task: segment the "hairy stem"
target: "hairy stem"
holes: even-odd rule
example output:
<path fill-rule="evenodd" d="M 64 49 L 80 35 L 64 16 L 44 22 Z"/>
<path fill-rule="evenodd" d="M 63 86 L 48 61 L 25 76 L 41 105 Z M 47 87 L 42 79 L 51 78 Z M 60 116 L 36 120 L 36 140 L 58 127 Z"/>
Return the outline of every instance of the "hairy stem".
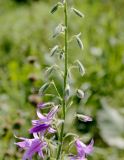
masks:
<path fill-rule="evenodd" d="M 64 38 L 65 46 L 65 57 L 64 66 L 65 64 L 64 69 L 64 86 L 63 101 L 63 119 L 65 122 L 66 111 L 66 105 L 67 107 L 65 96 L 65 89 L 67 84 L 68 68 L 68 21 L 67 6 L 67 2 L 65 2 L 64 6 L 65 24 L 66 29 L 65 30 L 65 40 Z M 60 135 L 60 140 L 59 140 L 60 142 L 58 150 L 57 157 L 56 159 L 59 160 L 61 157 L 62 148 L 63 144 L 63 139 L 64 127 L 65 123 L 64 121 L 62 124 Z"/>

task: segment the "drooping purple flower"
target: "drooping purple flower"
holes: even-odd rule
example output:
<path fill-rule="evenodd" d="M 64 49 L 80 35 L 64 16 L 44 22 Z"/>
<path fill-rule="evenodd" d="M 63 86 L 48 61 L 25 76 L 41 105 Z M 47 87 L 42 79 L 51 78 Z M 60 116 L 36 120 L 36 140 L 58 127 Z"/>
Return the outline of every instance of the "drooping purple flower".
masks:
<path fill-rule="evenodd" d="M 86 156 L 92 153 L 93 151 L 93 146 L 94 142 L 92 138 L 91 142 L 87 145 L 83 143 L 83 142 L 78 139 L 75 141 L 75 145 L 77 150 L 77 155 L 72 155 L 68 156 L 70 157 L 70 160 L 85 160 Z"/>
<path fill-rule="evenodd" d="M 52 108 L 49 113 L 45 116 L 42 114 L 41 113 L 39 109 L 37 109 L 37 116 L 38 116 L 40 120 L 38 121 L 43 122 L 51 123 L 51 122 L 53 119 L 58 110 L 58 106 L 56 106 Z"/>
<path fill-rule="evenodd" d="M 42 133 L 42 135 L 44 134 L 47 129 L 49 131 L 47 132 L 54 133 L 55 131 L 56 130 L 52 128 L 51 125 L 54 117 L 58 110 L 58 106 L 56 106 L 52 108 L 48 114 L 44 116 L 45 115 L 41 114 L 39 107 L 37 110 L 37 115 L 39 118 L 39 120 L 32 120 L 33 127 L 28 131 L 31 133 L 38 133 L 38 132 Z"/>
<path fill-rule="evenodd" d="M 37 134 L 34 134 L 34 138 L 30 139 L 21 137 L 17 137 L 23 141 L 15 143 L 16 145 L 25 150 L 26 150 L 23 156 L 22 160 L 28 160 L 26 159 L 31 160 L 32 160 L 32 156 L 36 153 L 38 153 L 38 155 L 42 158 L 44 158 L 43 151 L 42 151 L 47 145 L 47 143 L 39 138 Z"/>
<path fill-rule="evenodd" d="M 33 127 L 28 131 L 31 133 L 35 133 L 42 132 L 46 131 L 49 127 L 51 125 L 47 124 L 40 124 L 38 125 L 37 125 Z"/>

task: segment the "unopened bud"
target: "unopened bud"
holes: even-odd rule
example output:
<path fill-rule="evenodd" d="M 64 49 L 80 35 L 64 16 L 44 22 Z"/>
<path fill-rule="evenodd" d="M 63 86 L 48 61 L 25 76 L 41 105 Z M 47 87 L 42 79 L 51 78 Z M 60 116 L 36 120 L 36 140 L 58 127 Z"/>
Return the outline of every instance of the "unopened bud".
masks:
<path fill-rule="evenodd" d="M 67 84 L 65 90 L 65 97 L 67 100 L 70 95 L 70 88 L 69 84 Z"/>
<path fill-rule="evenodd" d="M 78 114 L 76 115 L 79 120 L 85 122 L 87 122 L 90 121 L 88 122 L 92 121 L 92 118 L 88 116 L 82 114 Z"/>
<path fill-rule="evenodd" d="M 84 98 L 84 92 L 82 90 L 78 89 L 77 92 L 77 96 L 82 99 Z"/>
<path fill-rule="evenodd" d="M 82 64 L 79 60 L 76 60 L 77 65 L 80 73 L 82 77 L 85 73 L 85 70 L 83 65 Z"/>
<path fill-rule="evenodd" d="M 52 14 L 57 11 L 59 4 L 57 4 L 59 3 L 55 4 L 51 10 L 51 12 Z"/>
<path fill-rule="evenodd" d="M 77 15 L 82 18 L 84 18 L 84 14 L 82 13 L 78 10 L 74 8 L 72 8 L 72 9 L 76 15 Z"/>
<path fill-rule="evenodd" d="M 50 54 L 52 57 L 58 50 L 59 46 L 57 45 L 55 46 L 51 49 Z"/>
<path fill-rule="evenodd" d="M 83 51 L 84 47 L 83 44 L 80 38 L 78 37 L 80 36 L 76 36 L 76 39 L 78 44 L 81 50 L 82 49 Z"/>
<path fill-rule="evenodd" d="M 53 36 L 54 39 L 56 37 L 65 31 L 65 26 L 61 24 L 59 24 L 55 29 Z"/>

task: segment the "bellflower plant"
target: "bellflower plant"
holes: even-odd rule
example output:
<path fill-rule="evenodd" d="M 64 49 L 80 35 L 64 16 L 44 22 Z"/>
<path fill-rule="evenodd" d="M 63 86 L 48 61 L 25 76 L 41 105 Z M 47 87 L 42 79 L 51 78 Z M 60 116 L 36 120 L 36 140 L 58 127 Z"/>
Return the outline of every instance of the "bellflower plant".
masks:
<path fill-rule="evenodd" d="M 64 150 L 64 146 L 65 138 L 70 135 L 66 134 L 64 129 L 65 127 L 65 121 L 68 109 L 73 103 L 73 96 L 76 96 L 71 94 L 71 83 L 69 82 L 71 69 L 76 68 L 78 69 L 81 76 L 84 76 L 85 72 L 84 66 L 82 64 L 79 60 L 75 60 L 74 65 L 69 65 L 68 61 L 69 59 L 69 51 L 68 47 L 69 43 L 68 26 L 68 16 L 69 12 L 68 5 L 68 0 L 62 0 L 54 5 L 51 11 L 52 15 L 61 7 L 64 12 L 64 23 L 61 23 L 56 27 L 52 37 L 55 38 L 59 36 L 64 35 L 64 46 L 56 44 L 50 51 L 50 56 L 52 57 L 59 53 L 59 57 L 63 62 L 64 70 L 62 69 L 56 64 L 47 68 L 46 73 L 48 75 L 52 74 L 53 70 L 58 70 L 64 85 L 62 87 L 64 93 L 60 93 L 60 92 L 56 84 L 53 79 L 46 82 L 39 90 L 39 95 L 44 96 L 50 96 L 57 100 L 54 102 L 43 102 L 37 105 L 36 113 L 38 118 L 36 120 L 32 120 L 32 126 L 29 130 L 29 133 L 33 135 L 33 138 L 31 139 L 20 137 L 15 137 L 22 141 L 15 143 L 16 145 L 25 150 L 25 152 L 22 159 L 24 160 L 29 159 L 27 160 L 32 160 L 32 157 L 37 154 L 41 159 L 46 160 L 63 160 L 67 159 L 74 160 L 84 160 L 88 155 L 92 153 L 94 141 L 93 140 L 87 145 L 82 142 L 78 136 L 72 133 L 70 134 L 73 138 L 70 143 L 75 147 L 77 151 L 77 155 L 73 154 L 67 152 L 71 152 L 71 145 L 68 151 Z M 71 40 L 76 40 L 77 44 L 82 51 L 83 49 L 83 44 L 80 38 L 82 33 L 79 34 L 72 36 Z M 76 114 L 75 117 L 84 122 L 88 122 L 92 121 L 92 118 L 86 115 L 80 114 Z M 83 13 L 73 7 L 70 10 L 80 18 L 84 18 Z M 76 89 L 75 93 L 78 98 L 83 99 L 85 95 L 81 89 Z M 47 94 L 47 89 L 52 86 L 56 93 L 57 94 Z M 47 109 L 48 113 L 44 113 L 43 109 Z"/>

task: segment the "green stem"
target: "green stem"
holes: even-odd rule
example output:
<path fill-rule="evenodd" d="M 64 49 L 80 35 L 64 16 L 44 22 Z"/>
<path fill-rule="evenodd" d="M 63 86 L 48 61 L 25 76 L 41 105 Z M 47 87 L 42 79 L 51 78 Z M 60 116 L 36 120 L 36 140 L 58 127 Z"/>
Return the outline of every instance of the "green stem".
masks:
<path fill-rule="evenodd" d="M 64 86 L 63 101 L 63 118 L 64 122 L 62 124 L 60 135 L 59 144 L 57 156 L 57 158 L 55 159 L 59 160 L 61 157 L 62 148 L 63 144 L 63 139 L 64 129 L 65 121 L 66 111 L 67 103 L 65 97 L 65 89 L 67 84 L 68 68 L 68 21 L 67 6 L 67 2 L 65 2 L 64 7 L 65 23 L 65 28 L 66 26 L 65 33 L 65 37 L 64 41 L 65 45 L 65 59 L 64 66 L 65 64 L 64 71 Z"/>

